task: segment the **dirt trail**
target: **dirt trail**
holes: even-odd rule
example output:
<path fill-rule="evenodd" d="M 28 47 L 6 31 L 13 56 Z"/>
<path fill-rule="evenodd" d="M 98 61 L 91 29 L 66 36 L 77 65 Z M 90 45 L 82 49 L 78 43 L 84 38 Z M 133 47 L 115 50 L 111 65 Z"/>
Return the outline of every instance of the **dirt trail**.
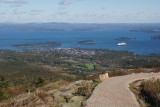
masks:
<path fill-rule="evenodd" d="M 129 87 L 129 83 L 130 83 L 136 80 L 143 79 L 148 79 L 154 77 L 160 77 L 160 73 L 142 73 L 138 74 L 135 74 L 123 76 L 115 77 L 110 78 L 99 84 L 95 89 L 91 97 L 87 100 L 86 107 L 140 107 L 134 95 L 130 90 Z"/>

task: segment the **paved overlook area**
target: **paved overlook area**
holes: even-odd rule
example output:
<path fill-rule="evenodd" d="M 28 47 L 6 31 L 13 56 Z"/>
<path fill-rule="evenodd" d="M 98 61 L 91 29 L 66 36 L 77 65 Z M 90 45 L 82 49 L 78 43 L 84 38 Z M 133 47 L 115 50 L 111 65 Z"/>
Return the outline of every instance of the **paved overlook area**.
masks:
<path fill-rule="evenodd" d="M 98 85 L 95 89 L 91 97 L 87 100 L 86 107 L 140 107 L 140 106 L 136 99 L 134 95 L 130 90 L 129 87 L 129 83 L 130 83 L 137 80 L 142 79 L 149 79 L 153 77 L 160 77 L 160 73 L 142 73 L 138 74 L 134 74 L 123 76 L 113 77 L 106 80 Z"/>

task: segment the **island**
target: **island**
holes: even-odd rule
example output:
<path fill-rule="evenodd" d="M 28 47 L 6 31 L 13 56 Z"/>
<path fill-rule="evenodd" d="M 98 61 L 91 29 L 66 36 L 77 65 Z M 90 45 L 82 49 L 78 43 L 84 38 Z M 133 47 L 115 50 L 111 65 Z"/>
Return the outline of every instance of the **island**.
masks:
<path fill-rule="evenodd" d="M 153 39 L 160 40 L 160 35 L 156 35 L 158 36 L 152 36 L 151 39 Z"/>
<path fill-rule="evenodd" d="M 121 40 L 125 41 L 130 40 L 135 40 L 137 38 L 133 38 L 123 37 L 118 37 L 120 38 L 115 38 L 115 40 L 118 40 L 123 41 Z"/>
<path fill-rule="evenodd" d="M 140 32 L 151 33 L 160 32 L 160 29 L 138 29 L 136 30 L 128 30 L 131 32 Z"/>
<path fill-rule="evenodd" d="M 42 43 L 33 43 L 19 44 L 15 44 L 11 46 L 24 46 L 27 47 L 25 46 L 29 47 L 42 46 L 61 46 L 61 43 L 53 42 L 46 42 Z"/>
<path fill-rule="evenodd" d="M 96 42 L 92 40 L 85 40 L 83 41 L 79 41 L 76 43 L 81 44 L 95 44 Z"/>

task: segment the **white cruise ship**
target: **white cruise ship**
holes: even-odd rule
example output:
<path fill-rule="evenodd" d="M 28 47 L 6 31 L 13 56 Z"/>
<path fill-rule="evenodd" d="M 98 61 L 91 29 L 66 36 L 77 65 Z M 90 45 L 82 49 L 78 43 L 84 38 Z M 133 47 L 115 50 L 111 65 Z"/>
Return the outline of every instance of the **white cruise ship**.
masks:
<path fill-rule="evenodd" d="M 116 44 L 119 46 L 125 46 L 127 44 L 125 42 L 121 42 L 121 43 Z"/>

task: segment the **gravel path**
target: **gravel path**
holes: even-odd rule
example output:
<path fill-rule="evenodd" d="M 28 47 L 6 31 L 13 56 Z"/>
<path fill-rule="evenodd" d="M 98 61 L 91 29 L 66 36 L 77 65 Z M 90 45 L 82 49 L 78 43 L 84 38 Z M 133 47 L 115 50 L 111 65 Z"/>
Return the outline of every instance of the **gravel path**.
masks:
<path fill-rule="evenodd" d="M 148 79 L 154 77 L 160 77 L 160 73 L 141 73 L 139 74 L 135 74 L 123 76 L 115 77 L 110 78 L 101 83 L 97 86 L 93 92 L 92 96 L 88 99 L 86 103 L 86 107 L 140 107 L 134 95 L 130 90 L 128 87 L 129 87 L 129 83 L 130 83 L 136 80 L 143 79 Z"/>

